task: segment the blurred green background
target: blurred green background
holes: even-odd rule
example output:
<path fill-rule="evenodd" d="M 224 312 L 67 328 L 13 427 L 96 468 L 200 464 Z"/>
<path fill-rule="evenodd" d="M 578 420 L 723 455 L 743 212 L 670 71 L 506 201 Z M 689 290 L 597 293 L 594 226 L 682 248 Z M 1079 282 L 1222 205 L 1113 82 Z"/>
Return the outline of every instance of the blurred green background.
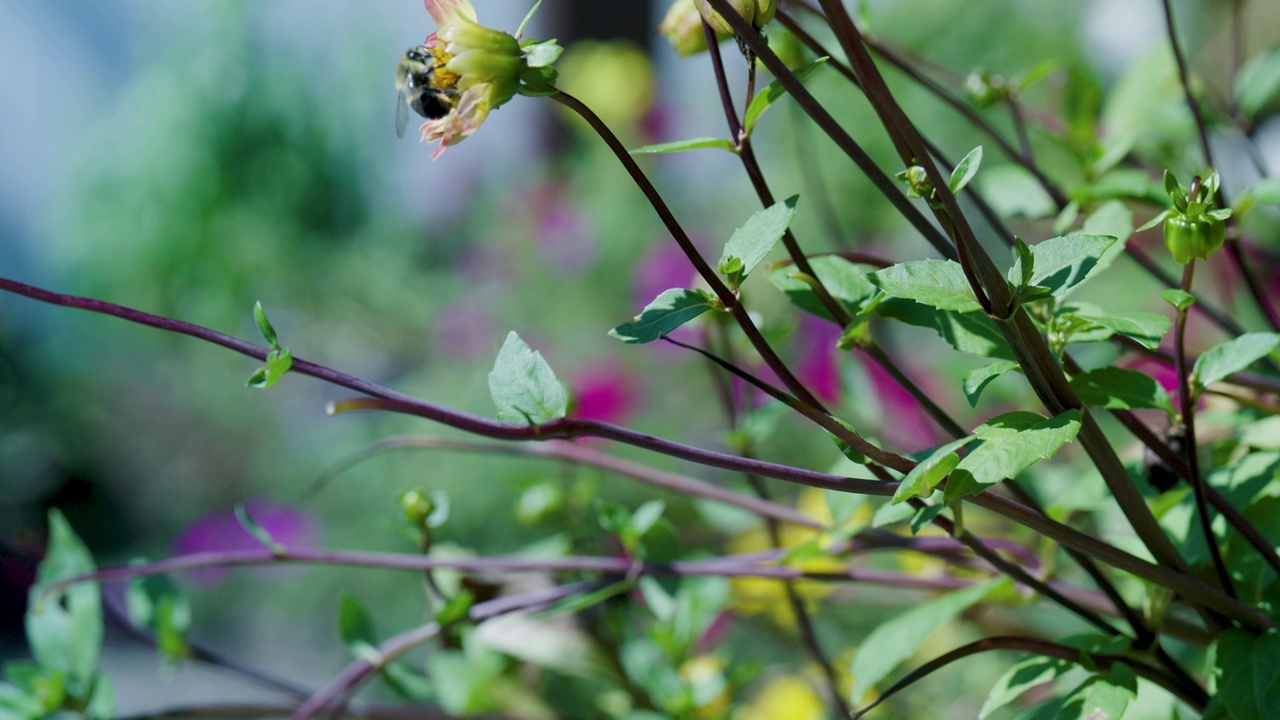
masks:
<path fill-rule="evenodd" d="M 432 163 L 427 146 L 394 137 L 392 72 L 399 54 L 432 29 L 417 0 L 0 1 L 0 275 L 58 291 L 87 295 L 257 340 L 250 309 L 260 300 L 293 354 L 452 407 L 490 416 L 486 375 L 504 335 L 514 329 L 544 355 L 575 394 L 581 412 L 695 444 L 724 448 L 724 429 L 706 366 L 673 347 L 625 347 L 605 335 L 664 288 L 687 284 L 692 276 L 649 207 L 601 144 L 543 100 L 519 98 L 495 113 L 478 134 Z M 304 491 L 327 468 L 375 440 L 402 432 L 452 434 L 419 420 L 367 414 L 328 418 L 324 404 L 349 394 L 297 375 L 264 392 L 243 386 L 256 362 L 188 338 L 0 295 L 0 531 L 10 567 L 19 553 L 38 551 L 46 508 L 62 507 L 102 564 L 166 555 L 193 521 L 244 500 L 295 508 L 303 536 L 330 547 L 413 551 L 398 521 L 397 494 L 408 489 L 444 489 L 454 500 L 441 540 L 482 552 L 509 552 L 567 531 L 562 526 L 519 522 L 514 506 L 522 490 L 545 480 L 633 506 L 652 494 L 636 484 L 552 465 L 448 453 L 392 453 L 348 469 L 317 496 Z M 971 2 L 869 2 L 876 32 L 961 74 L 980 67 L 1010 76 L 1048 58 L 1082 63 L 1106 83 L 1160 38 L 1158 2 Z M 630 145 L 726 133 L 706 57 L 680 60 L 653 33 L 664 6 L 583 1 L 546 3 L 528 35 L 562 39 L 564 83 L 595 105 Z M 333 621 L 340 589 L 355 589 L 390 633 L 421 618 L 420 580 L 412 575 L 308 569 L 281 574 L 236 573 L 195 593 L 195 639 L 295 681 L 317 685 L 345 663 Z M 756 141 L 777 196 L 803 195 L 796 231 L 808 251 L 863 248 L 896 260 L 924 257 L 930 252 L 787 104 L 767 119 Z M 680 218 L 712 255 L 758 205 L 733 157 L 702 152 L 644 160 Z M 843 380 L 845 413 L 875 427 L 892 403 L 855 357 L 836 358 L 828 335 L 799 324 L 780 299 L 762 291 L 754 298 L 772 338 L 795 337 L 785 354 L 819 378 Z M 260 693 L 224 674 L 183 669 L 158 691 L 151 653 L 112 638 L 106 664 L 120 688 L 122 713 L 156 707 L 164 702 Z M 892 155 L 867 106 L 833 73 L 818 73 L 813 85 L 886 169 Z M 914 88 L 901 93 L 920 125 L 956 159 L 979 141 L 968 126 Z M 839 458 L 834 446 L 788 425 L 760 450 L 764 457 L 824 470 Z M 21 591 L 7 579 L 0 656 L 21 655 Z M 477 0 L 483 23 L 513 30 L 528 7 L 515 1 Z M 1220 25 L 1197 4 L 1182 24 L 1193 47 L 1217 41 Z M 958 358 L 926 333 L 885 339 L 899 349 L 927 338 L 943 364 Z M 930 425 L 920 419 L 915 436 L 892 439 L 912 451 L 933 443 Z M 945 388 L 927 353 L 913 353 L 907 366 Z M 823 619 L 857 638 L 874 615 Z M 684 502 L 668 513 L 690 525 L 708 520 Z M 943 404 L 967 420 L 985 413 L 972 411 L 949 390 Z M 644 45 L 587 45 L 619 31 Z M 789 641 L 775 632 L 760 652 L 762 659 Z M 1030 237 L 1048 237 L 1042 223 L 1019 226 Z M 744 73 L 728 51 L 737 93 Z M 739 479 L 700 469 L 699 475 L 732 484 Z M 715 543 L 711 527 L 689 537 Z"/>

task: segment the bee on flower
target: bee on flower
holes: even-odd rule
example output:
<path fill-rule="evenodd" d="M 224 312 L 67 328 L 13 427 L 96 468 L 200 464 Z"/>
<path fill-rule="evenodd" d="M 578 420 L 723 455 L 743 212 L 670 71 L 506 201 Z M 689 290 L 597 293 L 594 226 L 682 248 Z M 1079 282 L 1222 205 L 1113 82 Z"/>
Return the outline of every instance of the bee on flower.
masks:
<path fill-rule="evenodd" d="M 555 94 L 556 71 L 551 66 L 563 51 L 554 41 L 520 41 L 525 26 L 537 8 L 537 3 L 514 35 L 480 25 L 470 0 L 424 0 L 425 8 L 438 27 L 422 44 L 407 51 L 399 63 L 396 80 L 399 93 L 396 122 L 397 133 L 402 135 L 411 109 L 426 119 L 420 128 L 421 141 L 439 143 L 432 154 L 433 160 L 439 157 L 447 147 L 461 142 L 479 129 L 490 112 L 519 94 L 535 96 Z"/>

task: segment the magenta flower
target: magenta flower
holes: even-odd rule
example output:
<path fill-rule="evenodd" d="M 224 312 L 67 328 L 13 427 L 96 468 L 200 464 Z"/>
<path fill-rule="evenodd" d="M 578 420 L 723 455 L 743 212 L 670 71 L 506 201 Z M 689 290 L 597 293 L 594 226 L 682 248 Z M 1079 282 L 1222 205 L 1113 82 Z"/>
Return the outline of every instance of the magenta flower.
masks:
<path fill-rule="evenodd" d="M 569 383 L 575 404 L 574 417 L 596 420 L 615 424 L 624 422 L 636 409 L 640 394 L 636 388 L 637 378 L 618 363 L 608 363 L 593 366 L 579 372 Z"/>

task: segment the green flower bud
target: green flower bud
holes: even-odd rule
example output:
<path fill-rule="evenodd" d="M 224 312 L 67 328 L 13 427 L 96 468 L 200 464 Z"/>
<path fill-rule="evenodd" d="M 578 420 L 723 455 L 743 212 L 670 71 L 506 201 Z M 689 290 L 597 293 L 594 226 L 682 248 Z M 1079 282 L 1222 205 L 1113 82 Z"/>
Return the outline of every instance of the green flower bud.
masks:
<path fill-rule="evenodd" d="M 726 0 L 749 23 L 757 29 L 763 28 L 776 15 L 776 0 Z M 696 0 L 698 9 L 711 27 L 718 35 L 733 36 L 732 26 L 718 13 L 711 6 L 707 0 Z"/>
<path fill-rule="evenodd" d="M 1170 214 L 1164 221 L 1163 233 L 1166 244 L 1176 262 L 1186 265 L 1194 258 L 1206 259 L 1222 246 L 1225 238 L 1225 222 L 1205 214 L 1195 219 L 1176 212 Z"/>
<path fill-rule="evenodd" d="M 694 0 L 675 0 L 658 27 L 658 32 L 666 38 L 679 55 L 687 57 L 708 50 L 706 38 L 702 25 L 702 16 Z M 727 39 L 728 35 L 716 33 L 719 40 Z"/>

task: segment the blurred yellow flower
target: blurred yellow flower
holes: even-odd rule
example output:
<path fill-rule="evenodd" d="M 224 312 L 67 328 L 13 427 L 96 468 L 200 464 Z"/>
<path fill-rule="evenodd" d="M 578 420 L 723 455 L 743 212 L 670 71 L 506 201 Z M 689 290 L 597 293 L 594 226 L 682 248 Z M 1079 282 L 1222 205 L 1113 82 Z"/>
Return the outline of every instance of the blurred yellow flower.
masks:
<path fill-rule="evenodd" d="M 732 700 L 728 682 L 724 675 L 725 663 L 718 657 L 710 655 L 702 655 L 693 658 L 682 664 L 679 670 L 680 677 L 690 685 L 695 708 L 695 717 L 699 720 L 716 720 L 724 717 L 729 709 Z"/>
<path fill-rule="evenodd" d="M 733 720 L 823 720 L 827 715 L 822 699 L 809 682 L 799 675 L 788 674 L 772 678 L 751 701 L 737 710 L 733 716 Z"/>

